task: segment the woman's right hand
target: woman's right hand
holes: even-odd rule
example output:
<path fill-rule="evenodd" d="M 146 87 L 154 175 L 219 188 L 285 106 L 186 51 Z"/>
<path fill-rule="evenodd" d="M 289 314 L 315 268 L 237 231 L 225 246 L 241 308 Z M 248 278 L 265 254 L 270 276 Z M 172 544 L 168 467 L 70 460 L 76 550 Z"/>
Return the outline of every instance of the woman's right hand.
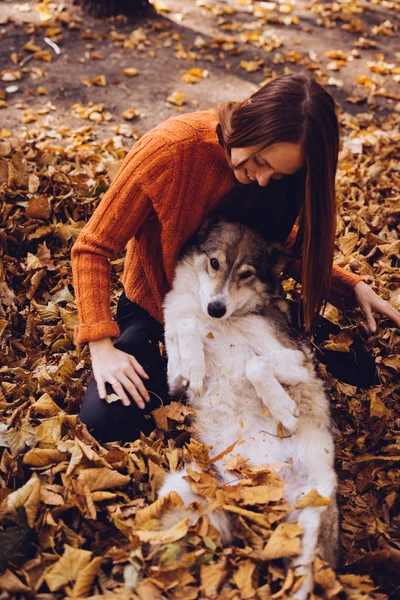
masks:
<path fill-rule="evenodd" d="M 111 338 L 106 338 L 88 343 L 92 358 L 92 364 L 94 377 L 97 384 L 98 391 L 100 398 L 105 399 L 107 395 L 106 386 L 106 381 L 110 384 L 125 406 L 129 406 L 131 403 L 126 393 L 128 392 L 140 408 L 145 408 L 144 400 L 149 403 L 150 397 L 140 377 L 147 379 L 149 378 L 143 368 L 133 356 L 118 349 L 113 345 Z"/>

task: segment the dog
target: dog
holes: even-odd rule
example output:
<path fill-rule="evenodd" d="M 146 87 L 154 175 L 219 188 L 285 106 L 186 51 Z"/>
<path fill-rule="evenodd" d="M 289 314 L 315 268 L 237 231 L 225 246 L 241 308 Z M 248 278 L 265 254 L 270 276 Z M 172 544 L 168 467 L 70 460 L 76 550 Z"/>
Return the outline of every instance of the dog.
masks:
<path fill-rule="evenodd" d="M 186 390 L 188 403 L 195 411 L 194 424 L 199 440 L 211 447 L 210 458 L 218 456 L 238 439 L 242 444 L 215 462 L 221 484 L 226 485 L 233 479 L 222 463 L 237 452 L 255 466 L 277 463 L 289 464 L 279 473 L 284 485 L 284 497 L 291 507 L 313 489 L 332 502 L 327 506 L 309 506 L 290 512 L 290 520 L 299 522 L 303 529 L 301 553 L 291 563 L 297 574 L 304 575 L 304 581 L 294 596 L 297 600 L 304 600 L 313 589 L 312 563 L 316 551 L 334 567 L 336 562 L 338 539 L 338 514 L 336 501 L 337 479 L 334 467 L 334 446 L 328 398 L 323 383 L 316 374 L 312 354 L 307 344 L 292 329 L 288 303 L 283 297 L 280 286 L 280 275 L 289 255 L 277 243 L 269 244 L 257 233 L 246 226 L 219 218 L 207 220 L 186 248 L 178 262 L 172 288 L 166 296 L 164 304 L 166 350 L 168 357 L 168 382 L 172 396 L 180 396 Z M 159 498 L 175 490 L 187 506 L 194 501 L 206 502 L 193 492 L 188 481 L 182 478 L 187 474 L 186 465 L 183 470 L 168 474 L 158 492 Z M 232 526 L 227 513 L 221 509 L 209 512 L 210 523 L 220 531 L 223 544 L 232 542 Z M 163 524 L 168 526 L 182 519 L 182 509 L 164 516 Z M 278 426 L 284 429 L 282 438 L 276 435 Z"/>

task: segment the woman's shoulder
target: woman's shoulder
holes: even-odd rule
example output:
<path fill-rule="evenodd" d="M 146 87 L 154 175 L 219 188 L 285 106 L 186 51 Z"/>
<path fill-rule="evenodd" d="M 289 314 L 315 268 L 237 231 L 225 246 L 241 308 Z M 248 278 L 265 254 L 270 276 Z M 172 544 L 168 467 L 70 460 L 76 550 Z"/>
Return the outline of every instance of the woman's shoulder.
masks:
<path fill-rule="evenodd" d="M 179 142 L 203 142 L 218 143 L 216 128 L 218 124 L 217 113 L 216 109 L 212 109 L 204 110 L 172 116 L 162 122 L 145 134 L 146 136 L 159 135 L 172 144 Z"/>

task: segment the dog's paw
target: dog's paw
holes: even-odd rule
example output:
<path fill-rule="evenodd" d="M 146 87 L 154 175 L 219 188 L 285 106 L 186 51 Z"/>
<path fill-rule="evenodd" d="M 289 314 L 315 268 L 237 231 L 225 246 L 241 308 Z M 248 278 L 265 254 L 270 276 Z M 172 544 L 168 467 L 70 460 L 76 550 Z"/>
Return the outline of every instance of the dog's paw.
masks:
<path fill-rule="evenodd" d="M 308 370 L 304 367 L 300 366 L 296 366 L 288 372 L 284 372 L 283 370 L 279 372 L 275 372 L 276 377 L 280 383 L 290 386 L 295 386 L 303 383 L 304 384 L 309 381 L 309 374 Z"/>
<path fill-rule="evenodd" d="M 264 402 L 274 419 L 282 424 L 283 427 L 291 434 L 295 432 L 297 428 L 299 413 L 297 405 L 280 384 L 278 384 L 270 395 L 267 402 Z"/>
<path fill-rule="evenodd" d="M 205 372 L 206 370 L 204 353 L 201 349 L 197 348 L 197 351 L 190 356 L 187 356 L 183 363 L 183 377 L 187 382 L 188 389 L 197 396 L 201 395 L 204 388 Z"/>
<path fill-rule="evenodd" d="M 269 408 L 274 418 L 281 423 L 284 428 L 292 435 L 297 429 L 298 417 L 299 416 L 296 404 L 292 400 L 290 403 L 286 401 L 285 403 L 281 403 L 277 405 L 274 405 L 273 409 Z"/>
<path fill-rule="evenodd" d="M 307 368 L 303 367 L 304 357 L 302 351 L 287 349 L 282 350 L 269 353 L 266 358 L 274 375 L 278 381 L 282 384 L 293 386 L 303 383 L 307 383 L 309 380 L 309 374 Z"/>
<path fill-rule="evenodd" d="M 204 380 L 205 374 L 202 368 L 198 366 L 197 370 L 193 370 L 189 376 L 189 383 L 188 387 L 196 396 L 200 396 L 203 390 L 204 386 Z"/>
<path fill-rule="evenodd" d="M 175 374 L 172 376 L 168 375 L 168 383 L 169 393 L 172 398 L 182 398 L 189 387 L 189 382 L 187 378 L 180 374 Z"/>

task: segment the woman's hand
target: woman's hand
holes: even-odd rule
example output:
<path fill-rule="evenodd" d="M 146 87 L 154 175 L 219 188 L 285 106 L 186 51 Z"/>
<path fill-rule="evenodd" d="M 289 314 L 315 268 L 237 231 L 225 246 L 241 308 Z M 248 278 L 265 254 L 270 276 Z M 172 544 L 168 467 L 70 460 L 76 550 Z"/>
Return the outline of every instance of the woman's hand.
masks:
<path fill-rule="evenodd" d="M 116 394 L 120 397 L 122 402 L 125 406 L 129 406 L 131 403 L 126 393 L 128 392 L 140 408 L 145 408 L 144 400 L 149 403 L 150 397 L 140 377 L 148 379 L 149 377 L 142 367 L 134 357 L 114 347 L 110 337 L 101 340 L 90 342 L 89 346 L 92 358 L 92 364 L 94 377 L 97 384 L 98 391 L 100 398 L 105 399 L 107 394 L 105 383 L 111 384 Z"/>
<path fill-rule="evenodd" d="M 392 307 L 390 303 L 382 299 L 373 291 L 371 287 L 364 282 L 361 281 L 356 283 L 353 289 L 358 303 L 367 320 L 368 326 L 371 332 L 376 332 L 376 323 L 372 313 L 372 311 L 382 313 L 394 321 L 399 328 L 400 326 L 400 313 Z"/>

